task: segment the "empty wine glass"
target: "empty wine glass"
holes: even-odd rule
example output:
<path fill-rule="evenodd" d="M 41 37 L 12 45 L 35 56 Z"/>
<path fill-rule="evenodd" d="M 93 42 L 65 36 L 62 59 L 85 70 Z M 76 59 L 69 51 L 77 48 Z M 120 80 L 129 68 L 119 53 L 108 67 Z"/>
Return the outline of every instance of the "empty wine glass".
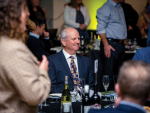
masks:
<path fill-rule="evenodd" d="M 49 106 L 46 101 L 46 99 L 43 103 L 43 106 Z"/>
<path fill-rule="evenodd" d="M 104 75 L 103 78 L 103 80 L 102 80 L 105 91 L 105 99 L 102 101 L 107 101 L 106 94 L 109 84 L 109 75 Z"/>
<path fill-rule="evenodd" d="M 77 88 L 80 94 L 80 95 L 82 99 L 82 95 L 84 95 L 84 88 L 85 82 L 85 78 L 79 78 L 77 84 Z"/>

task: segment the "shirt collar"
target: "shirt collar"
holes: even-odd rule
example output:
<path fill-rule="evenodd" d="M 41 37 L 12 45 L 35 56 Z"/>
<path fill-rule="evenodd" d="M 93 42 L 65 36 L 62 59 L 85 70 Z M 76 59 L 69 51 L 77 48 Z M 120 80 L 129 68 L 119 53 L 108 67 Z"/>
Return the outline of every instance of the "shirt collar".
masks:
<path fill-rule="evenodd" d="M 32 36 L 36 37 L 38 40 L 40 36 L 37 34 L 30 32 L 29 31 L 29 35 Z"/>
<path fill-rule="evenodd" d="M 70 56 L 73 56 L 75 60 L 77 58 L 76 55 L 77 54 L 72 55 L 68 54 L 64 49 L 62 50 L 64 55 L 66 59 L 69 59 Z"/>
<path fill-rule="evenodd" d="M 116 7 L 120 7 L 121 6 L 120 2 L 119 4 L 116 4 L 113 0 L 109 0 L 109 1 L 112 5 Z"/>
<path fill-rule="evenodd" d="M 120 103 L 118 104 L 128 105 L 136 108 L 141 110 L 146 113 L 146 112 L 141 105 L 127 101 L 120 101 Z"/>

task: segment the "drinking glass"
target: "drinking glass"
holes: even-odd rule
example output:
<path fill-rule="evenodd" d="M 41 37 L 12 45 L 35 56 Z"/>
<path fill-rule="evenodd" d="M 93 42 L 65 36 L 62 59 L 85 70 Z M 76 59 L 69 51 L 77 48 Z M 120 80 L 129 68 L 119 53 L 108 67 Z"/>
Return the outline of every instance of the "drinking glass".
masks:
<path fill-rule="evenodd" d="M 46 99 L 43 103 L 43 106 L 49 106 L 46 101 Z"/>
<path fill-rule="evenodd" d="M 103 80 L 102 80 L 105 91 L 105 99 L 102 101 L 108 101 L 106 97 L 106 93 L 109 85 L 109 75 L 104 75 L 103 78 Z"/>
<path fill-rule="evenodd" d="M 84 95 L 84 88 L 85 82 L 85 78 L 79 78 L 77 82 L 77 88 L 79 93 L 82 99 L 82 95 Z"/>

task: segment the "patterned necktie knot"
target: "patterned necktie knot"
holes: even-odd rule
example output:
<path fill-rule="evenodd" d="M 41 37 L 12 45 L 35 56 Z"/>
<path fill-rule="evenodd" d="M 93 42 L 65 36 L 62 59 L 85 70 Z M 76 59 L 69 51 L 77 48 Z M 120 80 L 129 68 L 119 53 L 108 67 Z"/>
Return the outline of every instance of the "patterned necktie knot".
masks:
<path fill-rule="evenodd" d="M 71 56 L 68 58 L 75 59 L 73 58 L 75 57 Z"/>

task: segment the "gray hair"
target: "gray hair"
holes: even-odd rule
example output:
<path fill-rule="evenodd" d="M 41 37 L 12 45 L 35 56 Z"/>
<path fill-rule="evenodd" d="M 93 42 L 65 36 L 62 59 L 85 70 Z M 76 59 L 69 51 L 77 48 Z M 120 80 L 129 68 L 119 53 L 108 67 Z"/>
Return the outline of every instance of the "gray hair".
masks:
<path fill-rule="evenodd" d="M 62 43 L 62 39 L 65 39 L 67 42 L 67 31 L 65 29 L 61 32 L 60 36 L 61 40 L 61 44 Z"/>

